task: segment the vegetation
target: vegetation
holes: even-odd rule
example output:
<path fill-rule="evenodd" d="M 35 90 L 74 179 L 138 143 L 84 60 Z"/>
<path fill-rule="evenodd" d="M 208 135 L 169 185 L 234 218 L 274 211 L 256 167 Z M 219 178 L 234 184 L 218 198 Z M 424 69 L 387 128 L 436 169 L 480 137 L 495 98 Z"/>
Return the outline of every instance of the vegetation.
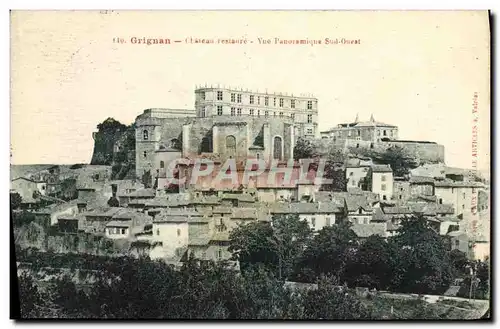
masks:
<path fill-rule="evenodd" d="M 22 198 L 19 193 L 10 193 L 10 205 L 12 210 L 15 210 L 21 208 Z"/>

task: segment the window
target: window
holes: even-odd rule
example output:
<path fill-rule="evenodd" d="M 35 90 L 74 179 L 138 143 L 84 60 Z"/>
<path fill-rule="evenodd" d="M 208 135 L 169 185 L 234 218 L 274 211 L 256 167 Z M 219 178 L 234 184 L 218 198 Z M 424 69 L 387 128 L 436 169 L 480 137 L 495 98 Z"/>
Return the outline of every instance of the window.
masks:
<path fill-rule="evenodd" d="M 359 148 L 359 144 L 360 143 L 356 144 L 356 148 Z"/>
<path fill-rule="evenodd" d="M 231 109 L 231 116 L 235 116 L 235 112 L 236 110 L 233 106 Z"/>
<path fill-rule="evenodd" d="M 276 98 L 274 98 L 273 101 L 273 106 L 276 107 Z"/>
<path fill-rule="evenodd" d="M 257 116 L 260 117 L 260 110 L 257 111 Z"/>
<path fill-rule="evenodd" d="M 277 136 L 275 137 L 274 138 L 274 143 L 273 154 L 273 158 L 276 159 L 281 160 L 282 158 L 282 141 L 281 137 Z"/>
<path fill-rule="evenodd" d="M 217 108 L 217 115 L 221 116 L 223 113 L 223 107 L 220 105 L 218 105 Z"/>
<path fill-rule="evenodd" d="M 269 111 L 265 111 L 265 117 L 267 118 L 269 115 Z"/>
<path fill-rule="evenodd" d="M 463 203 L 462 208 L 463 209 L 465 209 L 465 205 Z"/>
<path fill-rule="evenodd" d="M 222 259 L 222 249 L 218 249 L 217 252 L 217 259 L 220 259 L 218 260 Z"/>
<path fill-rule="evenodd" d="M 242 115 L 242 110 L 243 109 L 239 108 L 237 110 L 237 115 L 240 116 Z"/>
<path fill-rule="evenodd" d="M 458 248 L 460 247 L 460 243 L 459 240 L 455 240 L 455 248 L 459 249 Z"/>
<path fill-rule="evenodd" d="M 148 140 L 149 138 L 149 132 L 146 130 L 144 130 L 143 133 L 143 138 L 144 140 Z"/>
<path fill-rule="evenodd" d="M 362 211 L 362 208 L 359 208 L 358 213 L 360 214 L 364 213 Z"/>
<path fill-rule="evenodd" d="M 145 150 L 143 153 L 143 157 L 146 158 L 147 158 L 147 153 Z"/>
<path fill-rule="evenodd" d="M 204 100 L 205 100 L 205 92 L 201 92 L 200 95 L 201 99 Z"/>
<path fill-rule="evenodd" d="M 121 229 L 121 234 L 126 234 L 126 229 L 124 228 Z"/>
<path fill-rule="evenodd" d="M 386 195 L 383 195 L 383 200 L 387 200 L 387 199 Z"/>
<path fill-rule="evenodd" d="M 442 204 L 442 198 L 439 199 L 439 204 Z"/>
<path fill-rule="evenodd" d="M 205 117 L 206 115 L 206 107 L 202 107 L 201 112 L 201 117 Z"/>
<path fill-rule="evenodd" d="M 250 109 L 249 112 L 249 114 L 253 116 L 254 114 L 254 109 Z"/>
<path fill-rule="evenodd" d="M 385 182 L 386 180 L 386 175 L 382 175 L 381 177 L 381 181 Z"/>
<path fill-rule="evenodd" d="M 381 190 L 384 191 L 386 190 L 386 184 L 381 184 Z"/>
<path fill-rule="evenodd" d="M 161 169 L 165 168 L 165 164 L 164 161 L 160 161 L 160 167 Z"/>
<path fill-rule="evenodd" d="M 231 93 L 231 102 L 236 102 L 236 94 L 235 93 Z"/>
<path fill-rule="evenodd" d="M 370 148 L 373 149 L 374 148 L 374 144 L 372 143 L 370 143 Z"/>
<path fill-rule="evenodd" d="M 312 109 L 312 101 L 307 101 L 307 109 Z"/>
<path fill-rule="evenodd" d="M 380 130 L 377 130 L 377 135 L 380 136 Z"/>
<path fill-rule="evenodd" d="M 217 100 L 223 100 L 223 92 L 221 91 L 217 91 Z"/>
<path fill-rule="evenodd" d="M 181 230 L 179 229 L 177 229 L 177 236 L 180 236 L 181 234 Z"/>
<path fill-rule="evenodd" d="M 349 176 L 353 176 L 354 174 L 355 173 L 351 171 L 349 174 Z"/>
<path fill-rule="evenodd" d="M 476 189 L 474 188 L 472 188 L 472 192 L 473 194 L 476 193 Z"/>
<path fill-rule="evenodd" d="M 239 94 L 237 96 L 237 102 L 240 103 L 242 102 L 242 96 L 243 95 Z"/>
<path fill-rule="evenodd" d="M 265 106 L 268 106 L 269 104 L 269 98 L 267 95 L 264 100 L 265 104 Z"/>
<path fill-rule="evenodd" d="M 399 199 L 401 200 L 402 199 L 402 195 L 399 195 Z"/>
<path fill-rule="evenodd" d="M 282 112 L 279 113 L 280 118 L 282 118 L 284 113 Z"/>
<path fill-rule="evenodd" d="M 388 135 L 386 134 L 386 130 L 383 130 L 383 136 L 384 136 Z"/>
<path fill-rule="evenodd" d="M 279 106 L 282 107 L 283 107 L 284 103 L 284 99 L 282 98 L 280 98 L 279 102 Z"/>
<path fill-rule="evenodd" d="M 158 229 L 156 231 L 156 233 L 159 237 L 160 233 L 160 230 Z"/>
<path fill-rule="evenodd" d="M 307 119 L 307 123 L 312 123 L 312 114 L 308 114 Z"/>
<path fill-rule="evenodd" d="M 308 128 L 307 130 L 307 134 L 313 134 L 313 129 L 312 128 Z"/>
<path fill-rule="evenodd" d="M 257 104 L 260 105 L 260 101 L 261 97 L 259 95 L 257 98 Z"/>
<path fill-rule="evenodd" d="M 260 159 L 260 154 L 258 153 L 256 153 L 256 159 Z"/>
<path fill-rule="evenodd" d="M 466 194 L 466 193 L 463 193 L 463 197 L 465 200 Z"/>
<path fill-rule="evenodd" d="M 361 136 L 361 130 L 357 130 L 358 136 Z"/>
<path fill-rule="evenodd" d="M 227 154 L 231 156 L 235 155 L 236 151 L 236 139 L 234 136 L 230 135 L 226 137 L 226 150 Z"/>
<path fill-rule="evenodd" d="M 250 104 L 254 104 L 254 95 L 250 95 Z"/>
<path fill-rule="evenodd" d="M 293 112 L 291 115 L 292 120 L 296 119 L 295 118 L 295 114 Z"/>
<path fill-rule="evenodd" d="M 326 226 L 330 226 L 331 224 L 331 218 L 330 217 L 326 217 Z"/>
<path fill-rule="evenodd" d="M 276 112 L 273 112 L 273 116 L 276 117 Z"/>
<path fill-rule="evenodd" d="M 312 217 L 311 219 L 311 223 L 312 227 L 315 227 L 316 223 L 316 221 L 315 217 Z"/>
<path fill-rule="evenodd" d="M 295 101 L 293 98 L 291 101 L 291 108 L 295 108 Z"/>

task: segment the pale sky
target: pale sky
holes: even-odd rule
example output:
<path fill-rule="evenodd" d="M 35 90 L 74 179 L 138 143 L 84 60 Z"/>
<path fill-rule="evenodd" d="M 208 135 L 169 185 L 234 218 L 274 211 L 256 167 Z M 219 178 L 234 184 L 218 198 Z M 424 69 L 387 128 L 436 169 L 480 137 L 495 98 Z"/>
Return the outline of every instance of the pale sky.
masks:
<path fill-rule="evenodd" d="M 445 162 L 451 166 L 471 168 L 472 158 L 473 94 L 478 92 L 479 148 L 478 169 L 489 169 L 489 105 L 489 27 L 487 11 L 381 12 L 360 11 L 330 12 L 313 11 L 301 12 L 274 12 L 122 11 L 105 14 L 97 12 L 32 11 L 11 13 L 12 48 L 11 53 L 11 132 L 12 164 L 52 163 L 67 164 L 90 161 L 93 147 L 92 133 L 98 124 L 109 116 L 129 125 L 146 107 L 194 108 L 194 86 L 205 83 L 297 94 L 310 92 L 318 98 L 320 130 L 325 130 L 339 123 L 353 121 L 357 113 L 361 120 L 368 120 L 372 112 L 376 120 L 398 125 L 400 139 L 431 140 L 445 145 Z M 195 44 L 147 45 L 130 44 L 130 38 L 135 37 L 180 39 L 190 38 L 245 38 L 254 42 L 246 45 Z M 355 45 L 259 45 L 257 37 L 289 39 L 359 39 L 362 43 Z M 113 37 L 125 38 L 126 44 L 113 44 Z"/>

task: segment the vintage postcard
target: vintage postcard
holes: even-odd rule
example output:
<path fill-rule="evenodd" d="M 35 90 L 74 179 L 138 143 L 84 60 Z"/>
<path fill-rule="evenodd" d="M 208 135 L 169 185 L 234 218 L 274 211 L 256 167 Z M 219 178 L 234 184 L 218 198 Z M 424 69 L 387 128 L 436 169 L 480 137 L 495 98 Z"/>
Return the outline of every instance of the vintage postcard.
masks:
<path fill-rule="evenodd" d="M 409 320 L 490 319 L 490 19 L 488 11 L 96 11 L 11 11 L 11 168 L 10 193 L 13 263 L 11 318 L 21 319 L 154 319 Z"/>

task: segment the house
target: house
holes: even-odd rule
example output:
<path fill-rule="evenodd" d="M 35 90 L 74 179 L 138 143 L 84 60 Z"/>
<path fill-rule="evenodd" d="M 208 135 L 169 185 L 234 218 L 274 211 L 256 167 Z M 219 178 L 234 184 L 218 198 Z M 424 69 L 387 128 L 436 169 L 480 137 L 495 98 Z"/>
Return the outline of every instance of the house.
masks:
<path fill-rule="evenodd" d="M 430 177 L 412 175 L 409 180 L 410 190 L 409 192 L 412 197 L 419 195 L 426 196 L 435 196 L 434 185 L 434 178 Z"/>
<path fill-rule="evenodd" d="M 50 218 L 50 225 L 57 225 L 59 217 L 67 216 L 72 217 L 79 213 L 78 208 L 78 200 L 71 200 L 71 201 L 59 204 L 52 204 L 42 209 L 34 211 L 35 216 L 45 217 Z"/>
<path fill-rule="evenodd" d="M 372 164 L 370 159 L 351 158 L 346 161 L 345 170 L 346 177 L 347 183 L 347 189 L 359 187 L 359 188 L 363 188 L 365 184 L 365 179 L 367 175 Z"/>
<path fill-rule="evenodd" d="M 411 191 L 410 182 L 404 178 L 400 177 L 394 177 L 393 196 L 393 197 L 397 204 L 403 204 L 407 202 L 411 197 Z"/>
<path fill-rule="evenodd" d="M 79 230 L 79 222 L 80 218 L 76 217 L 64 216 L 62 216 L 58 218 L 58 230 L 60 233 L 71 234 L 77 234 Z"/>
<path fill-rule="evenodd" d="M 344 210 L 342 206 L 332 202 L 327 203 L 315 202 L 317 203 L 299 202 L 294 202 L 292 203 L 277 203 L 271 206 L 269 212 L 273 215 L 292 215 L 297 214 L 300 220 L 305 220 L 313 230 L 318 231 L 324 227 L 334 225 L 336 222 L 336 217 L 341 216 Z"/>
<path fill-rule="evenodd" d="M 359 194 L 347 194 L 343 196 L 344 202 L 344 207 L 346 210 L 347 217 L 350 222 L 354 224 L 367 224 L 371 223 L 372 218 L 374 209 L 379 206 L 379 202 L 377 201 L 370 200 L 367 195 Z"/>
<path fill-rule="evenodd" d="M 477 213 L 478 196 L 479 190 L 484 189 L 484 184 L 477 182 L 459 182 L 447 179 L 434 182 L 435 188 L 435 194 L 437 197 L 439 203 L 444 203 L 453 205 L 455 215 L 458 215 L 466 213 Z"/>
<path fill-rule="evenodd" d="M 47 184 L 42 181 L 37 181 L 27 178 L 23 177 L 19 177 L 11 180 L 10 193 L 17 193 L 22 197 L 21 206 L 24 208 L 32 208 L 40 203 L 40 199 L 37 195 L 46 195 Z"/>
<path fill-rule="evenodd" d="M 107 238 L 114 239 L 135 239 L 135 235 L 144 231 L 144 227 L 149 223 L 145 221 L 140 223 L 134 220 L 113 220 L 107 223 L 106 222 L 105 234 Z"/>
<path fill-rule="evenodd" d="M 255 197 L 249 194 L 245 193 L 224 193 L 221 198 L 222 202 L 221 203 L 222 206 L 237 207 L 244 207 L 249 205 L 255 203 Z"/>
<path fill-rule="evenodd" d="M 391 200 L 393 195 L 393 173 L 390 165 L 372 165 L 367 176 L 368 180 L 367 186 L 369 190 L 375 193 L 379 194 L 381 201 Z"/>

